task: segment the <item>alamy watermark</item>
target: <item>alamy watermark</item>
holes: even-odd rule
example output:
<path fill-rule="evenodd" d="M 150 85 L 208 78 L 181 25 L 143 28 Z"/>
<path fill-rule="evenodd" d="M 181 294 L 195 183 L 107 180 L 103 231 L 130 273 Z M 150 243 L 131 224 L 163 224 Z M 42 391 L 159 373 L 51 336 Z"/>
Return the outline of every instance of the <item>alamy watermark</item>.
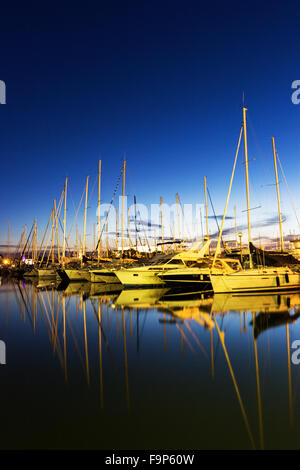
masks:
<path fill-rule="evenodd" d="M 295 365 L 299 365 L 300 363 L 300 340 L 294 340 L 291 346 L 292 349 L 296 349 L 295 350 L 292 354 L 291 358 L 291 362 Z"/>
<path fill-rule="evenodd" d="M 6 345 L 4 341 L 0 340 L 0 365 L 5 365 L 6 363 Z"/>
<path fill-rule="evenodd" d="M 300 104 L 300 80 L 294 80 L 292 83 L 291 88 L 294 89 L 296 90 L 292 93 L 291 98 L 293 104 Z"/>
<path fill-rule="evenodd" d="M 4 81 L 0 80 L 0 104 L 6 104 L 6 85 Z"/>
<path fill-rule="evenodd" d="M 204 206 L 202 203 L 194 204 L 173 204 L 159 203 L 147 205 L 139 203 L 129 205 L 127 195 L 123 199 L 120 195 L 117 209 L 113 204 L 101 203 L 99 212 L 99 207 L 96 211 L 96 217 L 100 216 L 100 230 L 114 236 L 120 236 L 122 228 L 126 238 L 138 234 L 143 238 L 146 236 L 149 240 L 170 239 L 193 239 L 203 237 L 204 225 Z"/>

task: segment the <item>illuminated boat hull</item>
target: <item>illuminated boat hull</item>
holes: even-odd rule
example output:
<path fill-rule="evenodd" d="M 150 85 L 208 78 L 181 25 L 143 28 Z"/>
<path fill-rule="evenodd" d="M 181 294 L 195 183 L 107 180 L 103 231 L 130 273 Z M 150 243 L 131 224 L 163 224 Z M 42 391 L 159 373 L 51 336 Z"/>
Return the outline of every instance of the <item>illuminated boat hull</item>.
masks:
<path fill-rule="evenodd" d="M 48 268 L 44 269 L 38 269 L 38 275 L 39 279 L 56 279 L 57 274 L 56 269 L 52 268 Z"/>
<path fill-rule="evenodd" d="M 93 283 L 99 283 L 116 284 L 120 284 L 120 281 L 117 276 L 116 276 L 114 271 L 110 270 L 104 270 L 98 269 L 100 270 L 94 269 L 96 270 L 90 270 L 90 281 Z"/>
<path fill-rule="evenodd" d="M 90 281 L 90 274 L 88 270 L 82 269 L 67 269 L 66 268 L 65 273 L 70 281 Z"/>
<path fill-rule="evenodd" d="M 228 274 L 211 274 L 211 281 L 214 293 L 239 292 L 249 292 L 272 291 L 296 290 L 300 288 L 300 273 L 284 268 L 266 268 L 262 270 L 256 269 L 251 269 Z"/>
<path fill-rule="evenodd" d="M 115 274 L 119 280 L 124 286 L 128 287 L 145 286 L 158 286 L 165 285 L 164 281 L 163 281 L 156 275 L 163 271 L 160 269 L 155 270 L 150 270 L 146 267 L 141 268 L 133 269 L 129 269 L 119 270 L 115 272 Z"/>

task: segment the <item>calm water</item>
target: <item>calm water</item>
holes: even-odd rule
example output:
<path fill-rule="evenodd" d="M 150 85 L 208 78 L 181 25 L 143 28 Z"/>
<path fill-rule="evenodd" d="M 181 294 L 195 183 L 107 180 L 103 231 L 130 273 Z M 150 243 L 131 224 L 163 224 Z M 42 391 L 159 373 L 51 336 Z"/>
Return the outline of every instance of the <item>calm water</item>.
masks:
<path fill-rule="evenodd" d="M 300 294 L 233 297 L 229 296 L 172 295 L 166 289 L 113 292 L 103 292 L 100 285 L 71 284 L 63 291 L 50 284 L 35 284 L 2 282 L 0 289 L 0 339 L 6 343 L 6 365 L 0 365 L 1 395 L 1 417 L 0 448 L 5 449 L 237 449 L 265 448 L 269 449 L 300 448 L 300 366 L 291 363 L 292 342 L 300 338 Z"/>

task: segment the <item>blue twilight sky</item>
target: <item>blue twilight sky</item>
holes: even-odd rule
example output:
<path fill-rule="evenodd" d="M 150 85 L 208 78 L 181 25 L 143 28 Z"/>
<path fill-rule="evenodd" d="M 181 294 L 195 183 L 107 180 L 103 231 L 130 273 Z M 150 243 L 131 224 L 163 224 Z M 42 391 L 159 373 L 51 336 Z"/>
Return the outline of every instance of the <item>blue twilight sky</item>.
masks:
<path fill-rule="evenodd" d="M 94 2 L 14 2 L 1 5 L 0 41 L 1 45 L 0 79 L 6 83 L 6 105 L 0 105 L 1 205 L 0 243 L 6 243 L 8 218 L 10 222 L 12 240 L 17 241 L 25 224 L 30 228 L 36 216 L 40 235 L 45 227 L 55 198 L 59 200 L 65 177 L 69 178 L 67 227 L 70 227 L 84 187 L 86 175 L 90 175 L 90 189 L 87 231 L 90 237 L 96 219 L 98 158 L 102 158 L 102 181 L 101 200 L 109 203 L 121 169 L 124 152 L 127 160 L 126 193 L 131 204 L 135 194 L 139 203 L 158 203 L 161 195 L 165 203 L 174 203 L 176 191 L 183 203 L 201 203 L 204 199 L 203 175 L 207 176 L 207 182 L 217 215 L 223 213 L 242 117 L 241 105 L 243 91 L 248 109 L 248 137 L 249 159 L 255 159 L 249 165 L 251 207 L 260 207 L 250 212 L 254 225 L 276 217 L 277 205 L 275 188 L 271 136 L 275 136 L 277 148 L 295 205 L 300 214 L 299 161 L 300 147 L 299 128 L 300 106 L 292 103 L 292 81 L 300 79 L 299 60 L 300 32 L 300 3 L 295 1 L 207 2 L 198 0 L 100 1 Z M 246 195 L 242 147 L 239 157 L 228 213 L 233 216 L 236 204 L 238 225 L 246 224 Z M 285 234 L 297 232 L 297 223 L 284 182 L 280 175 L 282 209 L 287 218 L 284 227 Z M 255 235 L 278 236 L 278 227 L 257 228 Z M 216 223 L 210 218 L 210 232 L 216 231 Z M 77 223 L 82 232 L 82 210 Z"/>

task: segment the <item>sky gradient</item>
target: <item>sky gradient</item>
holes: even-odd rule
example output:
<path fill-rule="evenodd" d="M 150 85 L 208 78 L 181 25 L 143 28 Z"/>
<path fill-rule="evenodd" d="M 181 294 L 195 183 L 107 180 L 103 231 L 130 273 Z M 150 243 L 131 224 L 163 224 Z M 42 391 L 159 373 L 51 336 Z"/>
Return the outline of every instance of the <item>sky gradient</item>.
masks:
<path fill-rule="evenodd" d="M 241 105 L 243 92 L 248 110 L 248 139 L 250 190 L 251 207 L 260 207 L 251 212 L 253 224 L 274 218 L 277 212 L 271 136 L 275 137 L 276 145 L 296 208 L 300 211 L 299 164 L 300 145 L 299 132 L 300 105 L 291 103 L 292 81 L 299 79 L 300 6 L 298 2 L 218 2 L 146 1 L 124 1 L 42 4 L 33 2 L 2 5 L 0 34 L 1 50 L 0 79 L 6 83 L 7 103 L 0 106 L 1 206 L 0 243 L 7 241 L 7 223 L 10 219 L 12 243 L 17 241 L 25 224 L 30 228 L 36 216 L 40 233 L 44 231 L 54 199 L 59 200 L 66 175 L 69 179 L 67 220 L 70 227 L 85 184 L 86 175 L 90 175 L 90 193 L 88 215 L 88 229 L 89 237 L 96 222 L 98 159 L 102 158 L 102 180 L 101 201 L 110 202 L 126 154 L 126 193 L 132 204 L 135 194 L 139 203 L 158 203 L 161 195 L 165 203 L 174 204 L 177 191 L 183 203 L 204 203 L 204 174 L 217 214 L 223 213 L 242 117 Z M 232 217 L 236 206 L 239 226 L 247 222 L 243 148 L 239 156 L 228 213 Z M 280 186 L 285 233 L 299 232 L 284 181 L 280 175 Z M 278 226 L 259 228 L 253 235 L 278 235 Z M 214 219 L 209 219 L 210 231 L 215 233 L 216 225 Z"/>

